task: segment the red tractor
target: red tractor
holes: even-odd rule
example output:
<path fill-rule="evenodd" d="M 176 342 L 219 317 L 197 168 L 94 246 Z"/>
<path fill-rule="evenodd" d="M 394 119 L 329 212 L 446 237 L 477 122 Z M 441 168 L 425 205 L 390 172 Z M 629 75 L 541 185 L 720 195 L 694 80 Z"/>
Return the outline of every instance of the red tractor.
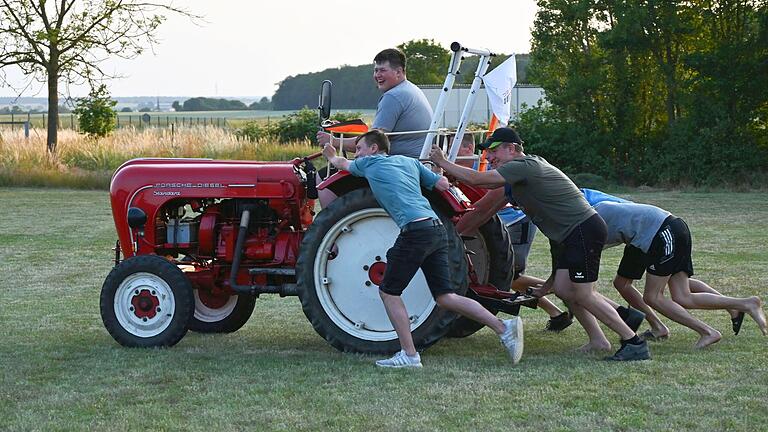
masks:
<path fill-rule="evenodd" d="M 247 323 L 259 295 L 267 293 L 300 297 L 304 312 L 317 332 L 336 348 L 343 351 L 374 353 L 395 352 L 400 346 L 379 297 L 378 287 L 386 267 L 385 255 L 398 233 L 398 228 L 374 198 L 365 180 L 341 171 L 317 186 L 333 190 L 340 197 L 314 217 L 315 169 L 312 162 L 319 154 L 286 162 L 223 161 L 203 159 L 134 159 L 117 168 L 110 185 L 111 205 L 118 235 L 114 267 L 104 282 L 99 306 L 105 327 L 120 345 L 135 347 L 170 346 L 178 343 L 188 330 L 206 333 L 234 332 Z M 513 254 L 504 227 L 495 216 L 471 238 L 461 239 L 453 225 L 484 192 L 461 184 L 445 192 L 424 192 L 444 222 L 449 235 L 453 289 L 479 299 L 491 310 L 517 314 L 520 304 L 534 305 L 535 299 L 495 289 L 509 289 Z M 448 334 L 460 337 L 474 333 L 480 326 L 437 307 L 420 271 L 402 295 L 411 319 L 415 344 L 424 349 Z M 321 99 L 321 111 L 329 114 L 329 91 Z"/>

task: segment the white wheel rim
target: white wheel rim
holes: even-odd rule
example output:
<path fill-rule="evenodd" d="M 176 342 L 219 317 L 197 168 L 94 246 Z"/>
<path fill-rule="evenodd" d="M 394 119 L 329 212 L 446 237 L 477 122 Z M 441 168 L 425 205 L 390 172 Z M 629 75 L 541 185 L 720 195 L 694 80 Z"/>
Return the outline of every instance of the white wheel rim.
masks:
<path fill-rule="evenodd" d="M 116 317 L 120 325 L 128 332 L 138 337 L 147 338 L 156 336 L 164 331 L 170 324 L 175 312 L 175 298 L 171 289 L 167 282 L 155 274 L 143 272 L 138 272 L 127 277 L 121 282 L 116 291 L 113 304 Z M 135 298 L 140 295 L 149 296 L 157 300 L 157 304 L 154 308 L 154 316 L 141 316 L 152 312 L 137 309 L 134 304 Z"/>
<path fill-rule="evenodd" d="M 203 303 L 199 296 L 199 292 L 196 288 L 194 291 L 195 307 L 194 316 L 197 320 L 208 323 L 219 322 L 230 316 L 235 308 L 239 297 L 235 295 L 230 296 L 227 302 L 221 308 L 211 308 Z"/>
<path fill-rule="evenodd" d="M 369 278 L 368 271 L 363 268 L 375 263 L 377 257 L 386 262 L 386 253 L 399 234 L 399 229 L 383 209 L 373 208 L 351 213 L 332 226 L 321 243 L 314 262 L 315 289 L 324 311 L 337 326 L 345 332 L 357 338 L 370 341 L 393 341 L 397 336 L 387 316 L 376 284 L 365 285 Z M 436 306 L 422 271 L 418 271 L 401 296 L 411 320 L 411 331 L 425 322 Z M 328 252 L 335 243 L 338 249 L 338 256 L 330 261 Z"/>

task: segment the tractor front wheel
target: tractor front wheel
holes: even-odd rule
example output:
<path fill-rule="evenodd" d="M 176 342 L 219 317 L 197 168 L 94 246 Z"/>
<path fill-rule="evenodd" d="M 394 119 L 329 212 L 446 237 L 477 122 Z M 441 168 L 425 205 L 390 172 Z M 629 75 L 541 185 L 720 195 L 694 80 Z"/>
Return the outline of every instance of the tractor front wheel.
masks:
<path fill-rule="evenodd" d="M 119 344 L 129 347 L 148 347 L 171 346 L 179 342 L 187 332 L 187 325 L 194 311 L 194 302 L 191 284 L 187 278 L 177 266 L 162 257 L 151 255 L 128 258 L 113 268 L 103 284 L 100 299 L 100 311 L 105 328 Z"/>

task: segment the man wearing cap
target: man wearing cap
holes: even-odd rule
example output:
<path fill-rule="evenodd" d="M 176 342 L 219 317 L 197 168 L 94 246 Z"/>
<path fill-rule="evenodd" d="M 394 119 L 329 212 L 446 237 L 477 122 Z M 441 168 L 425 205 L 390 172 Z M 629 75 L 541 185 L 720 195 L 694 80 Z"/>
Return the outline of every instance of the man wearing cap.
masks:
<path fill-rule="evenodd" d="M 391 358 L 377 361 L 376 366 L 394 368 L 420 368 L 422 364 L 413 342 L 407 310 L 400 296 L 420 267 L 428 283 L 429 288 L 438 306 L 472 319 L 493 329 L 515 363 L 519 362 L 523 353 L 522 323 L 519 317 L 502 321 L 497 318 L 475 300 L 454 293 L 451 288 L 448 261 L 448 244 L 445 228 L 422 193 L 421 188 L 444 190 L 450 186 L 446 178 L 432 172 L 415 159 L 402 156 L 387 156 L 389 141 L 384 132 L 374 129 L 357 138 L 355 160 L 351 161 L 337 155 L 334 147 L 328 143 L 322 152 L 335 167 L 349 171 L 352 175 L 366 178 L 376 199 L 397 224 L 401 231 L 394 244 L 387 252 L 387 266 L 379 290 L 387 314 L 398 336 L 402 349 Z"/>
<path fill-rule="evenodd" d="M 492 189 L 489 194 L 503 194 L 508 201 L 520 207 L 550 241 L 552 260 L 552 273 L 544 286 L 537 294 L 543 295 L 553 288 L 556 295 L 569 304 L 576 317 L 585 329 L 597 326 L 596 318 L 617 333 L 621 339 L 621 348 L 613 355 L 605 359 L 620 361 L 650 359 L 647 343 L 639 338 L 604 298 L 595 291 L 595 284 L 599 270 L 600 256 L 607 237 L 607 229 L 604 221 L 589 205 L 580 191 L 568 177 L 541 157 L 525 154 L 522 141 L 513 128 L 498 128 L 480 147 L 486 149 L 493 170 L 481 172 L 459 166 L 446 160 L 444 154 L 437 146 L 433 146 L 430 158 L 448 174 L 467 184 Z M 501 207 L 489 207 L 483 214 L 473 216 L 485 220 Z M 591 341 L 585 348 L 604 349 L 607 341 Z"/>

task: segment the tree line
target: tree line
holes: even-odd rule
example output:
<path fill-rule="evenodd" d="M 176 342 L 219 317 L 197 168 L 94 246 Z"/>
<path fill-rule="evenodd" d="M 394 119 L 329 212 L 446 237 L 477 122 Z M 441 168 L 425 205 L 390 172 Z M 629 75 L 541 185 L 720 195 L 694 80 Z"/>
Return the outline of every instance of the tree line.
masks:
<path fill-rule="evenodd" d="M 219 111 L 242 110 L 272 110 L 272 103 L 270 99 L 265 97 L 248 105 L 239 100 L 231 100 L 219 98 L 195 97 L 186 100 L 182 103 L 175 101 L 171 104 L 175 111 Z"/>
<path fill-rule="evenodd" d="M 544 87 L 547 104 L 532 108 L 523 114 L 518 124 L 531 152 L 542 155 L 568 172 L 592 173 L 626 184 L 673 184 L 716 185 L 721 183 L 760 184 L 768 172 L 768 7 L 767 1 L 733 0 L 642 0 L 630 2 L 615 0 L 539 0 L 532 36 L 530 79 Z"/>

